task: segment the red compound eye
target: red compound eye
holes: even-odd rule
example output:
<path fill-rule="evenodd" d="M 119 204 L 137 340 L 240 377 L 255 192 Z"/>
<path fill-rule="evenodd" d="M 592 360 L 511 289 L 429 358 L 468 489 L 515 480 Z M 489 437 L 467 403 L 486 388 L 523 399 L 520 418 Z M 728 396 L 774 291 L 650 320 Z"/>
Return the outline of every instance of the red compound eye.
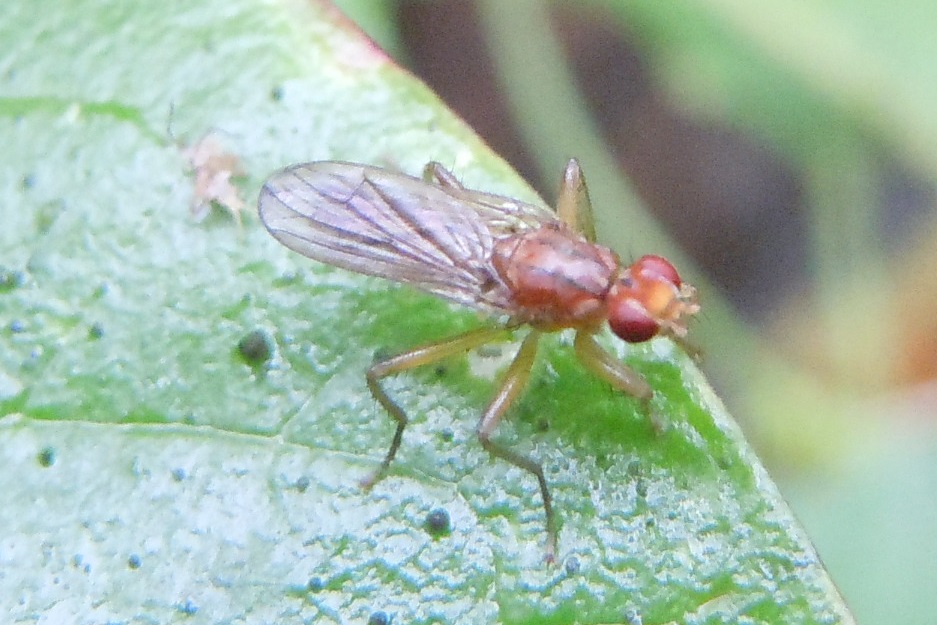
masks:
<path fill-rule="evenodd" d="M 637 343 L 646 341 L 654 337 L 658 332 L 660 327 L 657 321 L 650 317 L 646 309 L 631 296 L 609 298 L 608 306 L 608 320 L 611 330 L 621 339 L 630 343 Z"/>
<path fill-rule="evenodd" d="M 661 256 L 653 255 L 646 255 L 641 257 L 632 265 L 631 269 L 632 275 L 641 275 L 648 278 L 664 279 L 678 288 L 681 286 L 682 281 L 675 267 L 667 260 Z"/>
<path fill-rule="evenodd" d="M 681 280 L 674 266 L 661 256 L 647 255 L 641 257 L 625 270 L 610 291 L 606 301 L 608 322 L 613 332 L 627 342 L 636 343 L 649 340 L 660 333 L 662 321 L 671 321 L 673 317 L 673 305 L 677 300 L 681 286 Z"/>

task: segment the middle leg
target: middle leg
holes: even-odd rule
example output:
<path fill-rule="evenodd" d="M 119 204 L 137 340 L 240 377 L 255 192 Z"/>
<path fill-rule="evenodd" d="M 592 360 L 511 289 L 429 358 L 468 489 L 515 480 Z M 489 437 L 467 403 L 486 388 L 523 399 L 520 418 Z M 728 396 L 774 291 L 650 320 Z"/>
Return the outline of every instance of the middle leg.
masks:
<path fill-rule="evenodd" d="M 541 333 L 533 329 L 523 342 L 517 354 L 505 374 L 498 391 L 480 419 L 477 428 L 477 436 L 484 449 L 494 456 L 504 460 L 534 475 L 537 479 L 540 488 L 546 519 L 547 540 L 546 559 L 552 563 L 555 556 L 557 541 L 557 535 L 551 495 L 540 463 L 529 457 L 495 442 L 491 438 L 507 409 L 516 399 L 527 383 L 535 358 L 537 346 Z"/>

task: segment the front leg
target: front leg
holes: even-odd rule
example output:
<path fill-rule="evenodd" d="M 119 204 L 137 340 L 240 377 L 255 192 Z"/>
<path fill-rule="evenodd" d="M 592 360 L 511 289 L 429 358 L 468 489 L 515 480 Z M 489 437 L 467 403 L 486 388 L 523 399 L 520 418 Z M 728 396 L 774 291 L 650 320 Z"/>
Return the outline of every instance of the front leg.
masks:
<path fill-rule="evenodd" d="M 590 333 L 581 331 L 576 334 L 574 345 L 575 353 L 584 366 L 595 375 L 610 384 L 615 388 L 638 399 L 654 430 L 659 433 L 663 431 L 665 425 L 659 415 L 655 413 L 651 405 L 653 390 L 646 380 L 637 372 L 620 361 L 601 347 Z"/>

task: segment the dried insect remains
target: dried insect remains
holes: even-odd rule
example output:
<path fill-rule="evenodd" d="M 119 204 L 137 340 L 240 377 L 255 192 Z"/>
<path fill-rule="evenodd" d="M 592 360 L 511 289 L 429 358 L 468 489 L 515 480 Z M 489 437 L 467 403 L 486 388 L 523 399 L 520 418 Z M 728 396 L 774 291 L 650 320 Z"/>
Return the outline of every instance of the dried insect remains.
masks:
<path fill-rule="evenodd" d="M 259 201 L 259 216 L 271 234 L 287 247 L 313 259 L 348 270 L 405 283 L 432 294 L 509 319 L 508 327 L 531 326 L 476 427 L 478 439 L 487 452 L 533 474 L 538 480 L 546 516 L 548 559 L 555 554 L 557 534 L 551 496 L 540 462 L 491 440 L 498 423 L 527 383 L 541 334 L 572 327 L 575 331 L 574 351 L 585 367 L 617 389 L 639 399 L 649 417 L 653 392 L 646 380 L 599 345 L 593 336 L 607 322 L 617 337 L 634 344 L 662 334 L 681 340 L 686 334 L 686 320 L 699 310 L 693 286 L 683 283 L 671 262 L 649 254 L 626 266 L 613 251 L 596 243 L 588 192 L 577 160 L 570 160 L 564 172 L 556 212 L 510 198 L 466 189 L 438 163 L 427 164 L 423 180 L 372 166 L 342 162 L 316 162 L 292 166 L 273 175 L 263 186 Z M 383 476 L 397 453 L 409 417 L 379 383 L 385 377 L 442 360 L 502 338 L 504 327 L 483 327 L 446 340 L 431 343 L 375 363 L 365 375 L 370 392 L 397 423 L 395 434 L 380 467 L 362 483 L 369 488 Z"/>

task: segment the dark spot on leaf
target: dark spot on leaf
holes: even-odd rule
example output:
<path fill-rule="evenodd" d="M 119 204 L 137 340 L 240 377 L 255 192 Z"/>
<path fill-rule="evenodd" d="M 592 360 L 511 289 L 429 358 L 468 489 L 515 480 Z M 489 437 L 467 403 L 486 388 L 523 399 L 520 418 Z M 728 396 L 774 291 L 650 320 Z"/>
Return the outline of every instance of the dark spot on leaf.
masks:
<path fill-rule="evenodd" d="M 48 468 L 54 464 L 56 459 L 55 449 L 51 447 L 44 447 L 37 455 L 37 460 L 40 466 Z"/>
<path fill-rule="evenodd" d="M 96 340 L 102 338 L 104 334 L 104 330 L 103 326 L 99 323 L 93 323 L 89 329 L 88 335 L 90 339 Z"/>
<path fill-rule="evenodd" d="M 297 272 L 289 272 L 282 275 L 278 278 L 274 280 L 273 285 L 276 287 L 287 287 L 301 282 L 303 277 Z"/>
<path fill-rule="evenodd" d="M 577 574 L 580 570 L 581 566 L 580 561 L 577 556 L 571 556 L 566 559 L 565 564 L 565 570 L 567 575 L 573 575 Z"/>
<path fill-rule="evenodd" d="M 444 428 L 440 433 L 441 439 L 445 442 L 451 442 L 454 437 L 454 431 L 450 428 Z"/>
<path fill-rule="evenodd" d="M 390 619 L 386 613 L 382 611 L 376 611 L 370 615 L 368 621 L 368 625 L 389 625 Z"/>
<path fill-rule="evenodd" d="M 42 204 L 35 208 L 33 213 L 35 218 L 34 221 L 36 231 L 41 234 L 47 234 L 57 219 L 68 211 L 65 201 L 61 199 L 56 200 L 51 200 Z"/>
<path fill-rule="evenodd" d="M 316 576 L 309 579 L 307 587 L 310 592 L 318 592 L 324 589 L 325 585 L 322 579 Z"/>
<path fill-rule="evenodd" d="M 449 512 L 442 508 L 436 508 L 428 513 L 425 520 L 425 526 L 427 530 L 432 536 L 437 537 L 448 535 L 451 530 L 451 522 Z"/>
<path fill-rule="evenodd" d="M 190 616 L 195 614 L 198 612 L 198 608 L 191 599 L 186 599 L 186 601 L 178 606 L 179 611 L 184 614 Z"/>
<path fill-rule="evenodd" d="M 78 570 L 85 573 L 90 573 L 90 564 L 84 562 L 84 558 L 82 554 L 76 554 L 72 557 L 71 562 L 73 567 Z"/>
<path fill-rule="evenodd" d="M 140 557 L 136 554 L 131 554 L 128 559 L 128 567 L 133 570 L 140 568 L 142 562 Z"/>
<path fill-rule="evenodd" d="M 249 364 L 254 365 L 260 364 L 270 359 L 273 350 L 272 341 L 265 331 L 258 329 L 249 333 L 240 340 L 238 344 L 238 350 L 243 359 Z"/>
<path fill-rule="evenodd" d="M 540 417 L 536 423 L 536 427 L 538 432 L 543 433 L 549 431 L 550 427 L 550 420 L 544 417 Z"/>
<path fill-rule="evenodd" d="M 277 85 L 271 90 L 270 95 L 272 101 L 278 102 L 283 100 L 284 94 L 284 89 L 282 85 Z"/>
<path fill-rule="evenodd" d="M 23 274 L 18 271 L 9 270 L 4 268 L 0 268 L 0 293 L 10 291 L 19 286 L 23 283 Z"/>
<path fill-rule="evenodd" d="M 36 182 L 36 177 L 34 173 L 29 173 L 24 176 L 21 180 L 21 186 L 23 190 L 31 189 L 35 186 Z"/>
<path fill-rule="evenodd" d="M 444 365 L 440 364 L 435 367 L 434 373 L 437 378 L 444 378 L 448 371 L 448 368 Z"/>
<path fill-rule="evenodd" d="M 307 490 L 310 484 L 310 481 L 308 477 L 303 476 L 296 480 L 294 486 L 298 492 L 303 493 Z"/>
<path fill-rule="evenodd" d="M 174 481 L 179 482 L 183 481 L 186 478 L 187 474 L 185 470 L 181 468 L 176 468 L 172 470 L 171 475 Z"/>
<path fill-rule="evenodd" d="M 644 479 L 639 478 L 635 483 L 635 491 L 638 496 L 642 498 L 646 498 L 648 490 L 647 484 Z"/>
<path fill-rule="evenodd" d="M 627 467 L 627 471 L 628 475 L 633 476 L 638 476 L 640 473 L 641 465 L 640 461 L 636 460 L 632 460 Z"/>
<path fill-rule="evenodd" d="M 12 320 L 9 325 L 9 331 L 14 334 L 19 333 L 25 331 L 26 327 L 23 321 L 19 320 Z"/>
<path fill-rule="evenodd" d="M 596 452 L 595 457 L 595 461 L 598 468 L 603 471 L 607 471 L 611 467 L 611 463 L 607 454 L 600 452 Z"/>

